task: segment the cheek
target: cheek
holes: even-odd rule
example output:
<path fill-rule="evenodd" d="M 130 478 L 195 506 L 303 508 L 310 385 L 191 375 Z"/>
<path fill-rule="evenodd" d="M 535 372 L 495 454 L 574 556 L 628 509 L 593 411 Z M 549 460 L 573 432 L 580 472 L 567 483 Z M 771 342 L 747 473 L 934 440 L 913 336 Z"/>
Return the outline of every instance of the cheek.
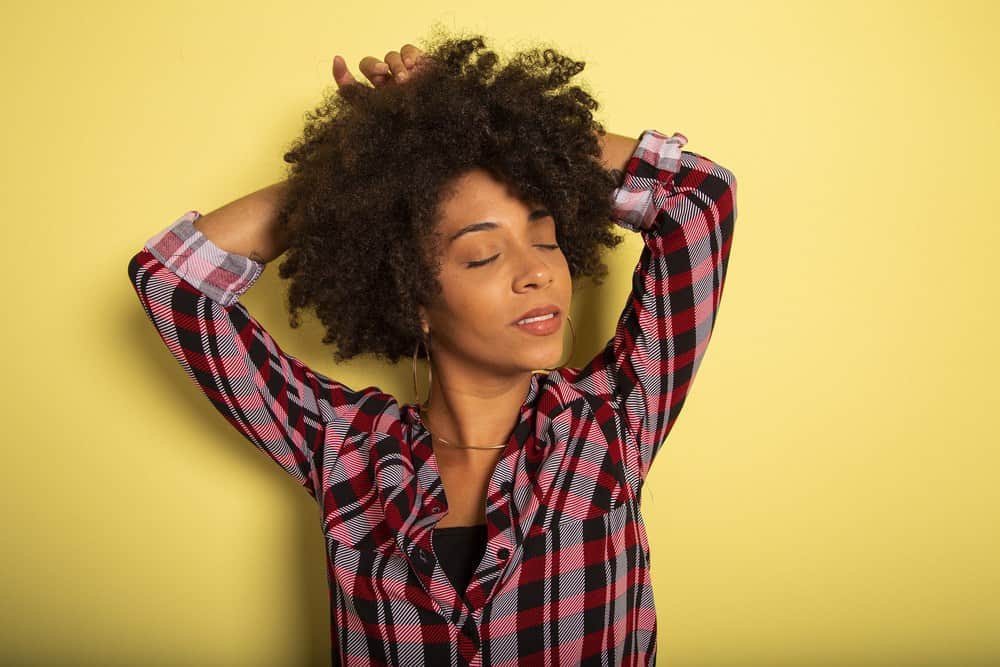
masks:
<path fill-rule="evenodd" d="M 454 328 L 453 337 L 459 338 L 473 334 L 481 334 L 487 336 L 495 332 L 498 325 L 503 323 L 506 311 L 504 303 L 504 284 L 501 280 L 490 281 L 478 276 L 463 277 L 460 272 L 442 275 L 442 299 Z M 475 270 L 469 270 L 468 274 L 473 274 Z"/>
<path fill-rule="evenodd" d="M 476 269 L 443 270 L 440 278 L 442 289 L 439 313 L 449 328 L 448 338 L 459 344 L 477 345 L 484 341 L 499 341 L 507 330 L 508 320 L 518 314 L 509 312 L 511 308 L 510 283 L 498 276 L 494 280 L 485 275 L 476 275 Z M 553 301 L 567 308 L 571 305 L 573 287 L 568 265 L 565 261 L 552 266 L 554 282 L 552 296 Z"/>

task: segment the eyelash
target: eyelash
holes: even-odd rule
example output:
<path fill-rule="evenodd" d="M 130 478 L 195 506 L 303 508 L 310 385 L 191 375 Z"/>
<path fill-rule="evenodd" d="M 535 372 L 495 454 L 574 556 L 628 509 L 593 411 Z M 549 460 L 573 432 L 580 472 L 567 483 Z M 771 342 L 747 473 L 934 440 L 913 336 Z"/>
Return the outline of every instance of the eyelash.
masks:
<path fill-rule="evenodd" d="M 498 254 L 488 259 L 480 261 L 467 263 L 468 268 L 475 268 L 483 266 L 490 263 L 498 257 Z M 550 250 L 554 250 L 559 249 L 560 246 L 557 244 L 545 244 L 538 246 Z"/>

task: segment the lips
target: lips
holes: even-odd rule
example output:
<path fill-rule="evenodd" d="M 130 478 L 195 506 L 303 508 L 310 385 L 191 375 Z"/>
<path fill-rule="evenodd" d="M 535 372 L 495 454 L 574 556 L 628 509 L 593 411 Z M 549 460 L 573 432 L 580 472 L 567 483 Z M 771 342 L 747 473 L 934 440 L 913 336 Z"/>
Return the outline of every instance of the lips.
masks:
<path fill-rule="evenodd" d="M 536 317 L 552 313 L 559 313 L 560 309 L 554 304 L 548 304 L 546 305 L 534 308 L 522 314 L 515 319 L 512 324 L 517 325 L 519 321 L 527 318 Z"/>

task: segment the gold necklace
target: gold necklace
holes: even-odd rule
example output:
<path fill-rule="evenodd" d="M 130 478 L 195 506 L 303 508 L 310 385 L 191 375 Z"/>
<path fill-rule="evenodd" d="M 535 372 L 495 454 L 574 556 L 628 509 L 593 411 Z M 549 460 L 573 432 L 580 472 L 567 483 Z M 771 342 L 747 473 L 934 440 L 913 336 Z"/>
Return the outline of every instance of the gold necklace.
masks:
<path fill-rule="evenodd" d="M 506 447 L 508 443 L 505 443 L 493 446 L 479 446 L 457 445 L 451 443 L 445 439 L 431 432 L 432 438 L 436 438 L 444 444 L 450 447 L 460 449 L 470 449 L 491 450 L 502 449 Z M 418 406 L 418 409 L 420 416 L 430 431 L 430 425 L 427 419 L 426 413 L 424 411 L 423 406 Z"/>

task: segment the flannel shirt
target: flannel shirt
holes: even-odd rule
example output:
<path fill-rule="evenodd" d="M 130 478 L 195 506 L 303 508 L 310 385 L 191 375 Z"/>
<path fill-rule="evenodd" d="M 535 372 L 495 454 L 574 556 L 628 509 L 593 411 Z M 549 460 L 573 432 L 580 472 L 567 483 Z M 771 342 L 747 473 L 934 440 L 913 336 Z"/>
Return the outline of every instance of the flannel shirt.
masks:
<path fill-rule="evenodd" d="M 703 156 L 683 149 L 685 136 L 644 130 L 612 196 L 617 225 L 641 235 L 644 243 L 614 335 L 586 366 L 533 374 L 515 427 L 489 482 L 487 497 L 487 547 L 464 596 L 455 590 L 434 552 L 430 535 L 448 507 L 430 438 L 414 404 L 402 404 L 376 386 L 353 389 L 290 357 L 237 299 L 258 279 L 265 265 L 217 247 L 192 224 L 201 214 L 190 210 L 149 240 L 128 264 L 129 277 L 143 308 L 171 354 L 223 417 L 302 486 L 318 503 L 325 537 L 333 665 L 649 665 L 655 661 L 657 623 L 650 577 L 649 543 L 640 508 L 641 485 L 684 403 L 714 328 L 726 274 L 736 210 L 734 174 Z"/>

